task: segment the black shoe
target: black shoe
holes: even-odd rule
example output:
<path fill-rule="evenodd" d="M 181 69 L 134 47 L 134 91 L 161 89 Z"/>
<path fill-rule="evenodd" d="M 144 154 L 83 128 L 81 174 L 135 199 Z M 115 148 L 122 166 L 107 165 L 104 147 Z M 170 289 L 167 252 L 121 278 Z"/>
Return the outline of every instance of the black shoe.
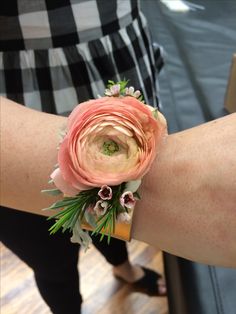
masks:
<path fill-rule="evenodd" d="M 146 268 L 142 266 L 140 266 L 142 269 L 144 273 L 143 277 L 136 281 L 132 283 L 128 283 L 132 288 L 135 291 L 144 293 L 150 296 L 167 296 L 167 292 L 161 292 L 159 289 L 158 280 L 163 278 L 162 275 L 152 270 Z M 120 277 L 115 275 L 116 278 L 123 281 L 127 283 L 124 279 Z"/>

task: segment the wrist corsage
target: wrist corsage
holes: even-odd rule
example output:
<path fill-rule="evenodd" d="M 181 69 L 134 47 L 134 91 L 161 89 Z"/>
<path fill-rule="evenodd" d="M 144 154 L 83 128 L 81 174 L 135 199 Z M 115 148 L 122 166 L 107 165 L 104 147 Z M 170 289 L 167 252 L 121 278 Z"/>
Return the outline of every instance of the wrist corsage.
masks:
<path fill-rule="evenodd" d="M 53 194 L 63 194 L 63 198 L 51 205 L 48 209 L 58 210 L 55 215 L 48 218 L 56 220 L 49 230 L 52 235 L 62 228 L 63 233 L 67 229 L 73 233 L 71 241 L 80 243 L 87 248 L 91 242 L 91 238 L 86 230 L 91 230 L 94 235 L 101 234 L 101 240 L 107 234 L 108 244 L 111 236 L 130 241 L 132 218 L 135 204 L 140 198 L 138 191 L 143 176 L 149 171 L 158 151 L 158 146 L 166 132 L 166 121 L 162 114 L 156 109 L 143 103 L 141 93 L 132 87 L 126 87 L 127 81 L 116 83 L 109 81 L 108 87 L 105 91 L 105 96 L 79 104 L 72 112 L 68 118 L 68 124 L 64 137 L 58 146 L 58 164 L 52 173 L 50 182 L 55 183 L 56 189 L 43 191 Z"/>

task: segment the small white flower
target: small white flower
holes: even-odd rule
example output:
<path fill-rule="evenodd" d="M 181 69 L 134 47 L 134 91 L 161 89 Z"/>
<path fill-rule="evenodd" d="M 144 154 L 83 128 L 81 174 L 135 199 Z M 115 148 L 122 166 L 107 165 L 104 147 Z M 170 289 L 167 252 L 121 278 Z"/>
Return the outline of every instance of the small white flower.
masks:
<path fill-rule="evenodd" d="M 105 89 L 104 95 L 105 94 L 107 96 L 112 96 L 111 91 L 110 89 Z"/>
<path fill-rule="evenodd" d="M 120 198 L 120 203 L 122 207 L 126 207 L 130 209 L 133 209 L 135 205 L 136 201 L 136 200 L 133 195 L 134 194 L 130 191 L 127 191 L 123 193 Z"/>
<path fill-rule="evenodd" d="M 136 90 L 135 92 L 134 87 L 130 86 L 132 87 L 126 87 L 125 90 L 125 94 L 133 97 L 138 98 L 141 96 L 141 92 L 138 90 Z"/>
<path fill-rule="evenodd" d="M 133 96 L 134 92 L 134 87 L 130 86 L 132 87 L 126 87 L 125 90 L 125 94 L 128 95 Z"/>
<path fill-rule="evenodd" d="M 102 200 L 110 200 L 112 197 L 112 190 L 109 186 L 105 185 L 103 185 L 99 191 L 98 194 Z"/>
<path fill-rule="evenodd" d="M 122 212 L 124 213 L 120 213 L 117 218 L 117 221 L 120 222 L 130 223 L 131 221 L 131 216 L 126 212 Z"/>
<path fill-rule="evenodd" d="M 133 95 L 135 98 L 139 98 L 141 96 L 141 92 L 138 90 L 136 90 Z"/>
<path fill-rule="evenodd" d="M 108 202 L 101 200 L 99 200 L 95 205 L 94 210 L 97 215 L 97 216 L 101 216 L 105 214 L 107 210 L 108 206 Z"/>
<path fill-rule="evenodd" d="M 105 90 L 105 95 L 108 96 L 119 96 L 120 94 L 120 84 L 114 84 L 116 85 L 112 85 L 110 88 Z"/>

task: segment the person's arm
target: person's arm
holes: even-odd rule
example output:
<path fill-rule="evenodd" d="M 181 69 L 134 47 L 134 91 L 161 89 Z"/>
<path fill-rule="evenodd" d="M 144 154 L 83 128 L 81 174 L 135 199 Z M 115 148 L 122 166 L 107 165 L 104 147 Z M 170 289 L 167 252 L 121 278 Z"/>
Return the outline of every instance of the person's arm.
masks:
<path fill-rule="evenodd" d="M 1 96 L 0 101 L 1 110 L 0 114 L 1 124 L 1 161 L 0 165 L 1 169 L 1 178 L 0 193 L 1 205 L 21 210 L 48 216 L 54 212 L 42 211 L 42 209 L 51 205 L 55 198 L 41 193 L 41 189 L 54 188 L 47 184 L 51 172 L 57 161 L 57 148 L 59 141 L 59 132 L 65 127 L 67 119 L 66 118 L 40 112 L 30 109 L 2 97 Z"/>
<path fill-rule="evenodd" d="M 144 179 L 141 186 L 142 201 L 137 203 L 135 209 L 133 237 L 158 246 L 162 249 L 176 255 L 200 262 L 232 267 L 236 267 L 236 113 L 227 116 L 185 131 L 168 136 L 167 143 L 160 151 L 158 158 L 148 174 Z"/>
<path fill-rule="evenodd" d="M 236 267 L 236 113 L 225 117 L 179 133 L 168 136 L 155 161 L 150 171 L 143 180 L 140 193 L 142 198 L 136 205 L 132 232 L 133 238 L 144 241 L 171 253 L 193 260 L 211 264 Z M 41 214 L 52 214 L 48 212 L 42 212 L 41 209 L 51 204 L 53 200 L 50 196 L 43 195 L 39 192 L 47 186 L 47 182 L 57 157 L 58 134 L 66 122 L 65 118 L 38 112 L 28 109 L 2 98 L 1 107 L 1 204 L 6 206 Z"/>

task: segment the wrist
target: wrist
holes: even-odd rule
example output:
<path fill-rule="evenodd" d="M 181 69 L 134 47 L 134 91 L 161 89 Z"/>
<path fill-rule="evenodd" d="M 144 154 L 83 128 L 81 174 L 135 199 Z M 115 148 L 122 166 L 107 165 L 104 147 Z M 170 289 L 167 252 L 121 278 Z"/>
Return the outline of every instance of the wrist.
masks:
<path fill-rule="evenodd" d="M 235 116 L 231 115 L 191 129 L 168 136 L 148 174 L 144 178 L 140 193 L 142 198 L 136 207 L 133 222 L 132 237 L 150 244 L 172 254 L 203 263 L 211 263 L 228 267 L 235 266 L 235 257 L 236 253 L 235 242 L 235 189 L 236 185 L 235 176 L 235 141 Z"/>
<path fill-rule="evenodd" d="M 88 247 L 91 240 L 87 233 L 83 229 L 93 229 L 92 235 L 100 235 L 101 241 L 107 234 L 107 242 L 113 236 L 126 240 L 130 240 L 130 230 L 134 208 L 140 198 L 138 190 L 142 179 L 149 170 L 156 158 L 156 154 L 166 135 L 166 121 L 163 115 L 156 109 L 144 103 L 140 91 L 134 91 L 133 87 L 126 87 L 126 81 L 116 83 L 109 81 L 109 88 L 105 90 L 105 96 L 82 103 L 74 109 L 68 118 L 68 123 L 63 137 L 58 148 L 57 164 L 50 176 L 50 182 L 54 184 L 53 189 L 42 191 L 52 194 L 63 194 L 63 199 L 51 205 L 48 209 L 62 208 L 60 212 L 50 217 L 55 222 L 50 229 L 50 233 L 56 233 L 61 227 L 64 231 L 68 229 L 73 233 L 71 240 Z M 121 224 L 126 224 L 126 231 L 118 232 Z"/>
<path fill-rule="evenodd" d="M 158 216 L 168 207 L 168 202 L 170 202 L 169 194 L 170 196 L 170 189 L 169 180 L 172 180 L 175 164 L 175 159 L 178 148 L 178 142 L 175 141 L 175 135 L 168 135 L 161 145 L 157 154 L 157 156 L 150 170 L 143 179 L 140 189 L 141 200 L 137 204 L 134 213 L 132 231 L 132 238 L 153 244 L 157 247 L 157 245 L 152 238 L 151 234 L 157 232 L 161 225 L 160 220 L 158 220 Z"/>

